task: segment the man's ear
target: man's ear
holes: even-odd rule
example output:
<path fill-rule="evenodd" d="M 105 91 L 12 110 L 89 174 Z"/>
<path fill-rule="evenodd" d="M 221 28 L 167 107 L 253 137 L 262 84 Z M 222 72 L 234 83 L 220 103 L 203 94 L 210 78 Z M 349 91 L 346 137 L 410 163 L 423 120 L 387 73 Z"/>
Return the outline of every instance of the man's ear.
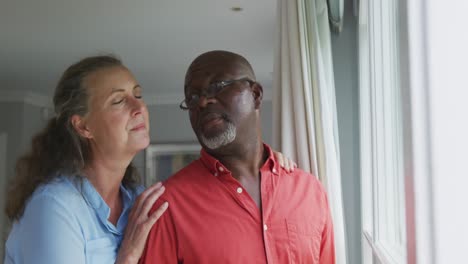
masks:
<path fill-rule="evenodd" d="M 86 120 L 82 117 L 76 114 L 71 117 L 71 123 L 72 125 L 75 130 L 81 137 L 89 139 L 93 137 L 92 133 L 91 133 L 86 124 Z"/>
<path fill-rule="evenodd" d="M 252 88 L 254 99 L 255 105 L 255 109 L 259 109 L 261 105 L 263 97 L 263 88 L 260 83 L 256 82 L 252 84 Z"/>

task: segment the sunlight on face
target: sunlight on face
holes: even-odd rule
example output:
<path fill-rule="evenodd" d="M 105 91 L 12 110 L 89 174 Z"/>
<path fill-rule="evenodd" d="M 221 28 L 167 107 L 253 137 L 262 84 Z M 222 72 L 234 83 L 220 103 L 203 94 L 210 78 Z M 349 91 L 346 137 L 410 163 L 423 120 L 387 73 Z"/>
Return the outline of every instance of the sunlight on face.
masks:
<path fill-rule="evenodd" d="M 142 89 L 137 82 L 129 70 L 123 67 L 113 67 L 100 70 L 93 73 L 86 78 L 85 85 L 87 86 L 89 94 L 89 112 L 85 118 L 91 136 L 90 140 L 93 153 L 97 152 L 106 155 L 133 154 L 147 147 L 150 141 L 149 134 L 149 124 L 147 107 L 142 98 Z"/>

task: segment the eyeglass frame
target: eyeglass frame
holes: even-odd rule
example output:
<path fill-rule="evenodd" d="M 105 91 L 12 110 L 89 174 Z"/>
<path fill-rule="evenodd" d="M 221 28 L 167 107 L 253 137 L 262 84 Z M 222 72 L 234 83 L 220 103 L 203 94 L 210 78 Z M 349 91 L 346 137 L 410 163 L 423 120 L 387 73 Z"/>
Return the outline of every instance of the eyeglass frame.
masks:
<path fill-rule="evenodd" d="M 205 96 L 207 98 L 211 98 L 215 97 L 227 87 L 235 83 L 236 82 L 240 82 L 247 81 L 251 85 L 255 84 L 256 82 L 247 77 L 242 77 L 242 78 L 230 80 L 226 80 L 213 83 L 212 83 L 205 89 L 199 94 L 195 94 L 193 95 L 198 95 L 198 99 L 193 99 L 191 100 L 195 100 L 192 107 L 191 108 L 187 102 L 187 98 L 183 99 L 179 105 L 179 108 L 185 111 L 188 110 L 195 108 L 198 104 L 201 97 L 201 96 Z M 209 92 L 210 88 L 212 90 Z"/>

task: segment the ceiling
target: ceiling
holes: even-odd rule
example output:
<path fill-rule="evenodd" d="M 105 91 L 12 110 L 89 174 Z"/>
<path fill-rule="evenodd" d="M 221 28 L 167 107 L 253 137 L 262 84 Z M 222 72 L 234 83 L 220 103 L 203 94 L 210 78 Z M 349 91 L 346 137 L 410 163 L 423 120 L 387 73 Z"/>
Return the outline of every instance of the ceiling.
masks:
<path fill-rule="evenodd" d="M 48 96 L 52 94 L 56 83 L 66 67 L 83 57 L 96 54 L 111 53 L 118 55 L 134 74 L 147 93 L 164 98 L 181 96 L 185 71 L 191 61 L 202 52 L 215 49 L 225 49 L 243 54 L 252 64 L 259 80 L 263 85 L 267 96 L 271 87 L 273 65 L 273 54 L 276 24 L 276 1 L 272 0 L 89 0 L 0 0 L 0 91 L 26 91 Z M 241 12 L 232 12 L 231 7 L 243 7 Z"/>

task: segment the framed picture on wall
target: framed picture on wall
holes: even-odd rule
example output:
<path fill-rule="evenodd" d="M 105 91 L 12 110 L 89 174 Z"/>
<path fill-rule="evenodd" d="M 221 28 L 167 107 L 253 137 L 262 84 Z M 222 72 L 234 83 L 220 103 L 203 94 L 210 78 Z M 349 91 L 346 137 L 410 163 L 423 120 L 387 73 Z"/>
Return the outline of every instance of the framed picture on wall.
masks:
<path fill-rule="evenodd" d="M 145 150 L 145 163 L 146 170 L 145 172 L 144 183 L 146 187 L 158 181 L 164 181 L 176 172 L 194 160 L 199 158 L 201 147 L 198 143 L 172 143 L 170 144 L 152 144 Z"/>

